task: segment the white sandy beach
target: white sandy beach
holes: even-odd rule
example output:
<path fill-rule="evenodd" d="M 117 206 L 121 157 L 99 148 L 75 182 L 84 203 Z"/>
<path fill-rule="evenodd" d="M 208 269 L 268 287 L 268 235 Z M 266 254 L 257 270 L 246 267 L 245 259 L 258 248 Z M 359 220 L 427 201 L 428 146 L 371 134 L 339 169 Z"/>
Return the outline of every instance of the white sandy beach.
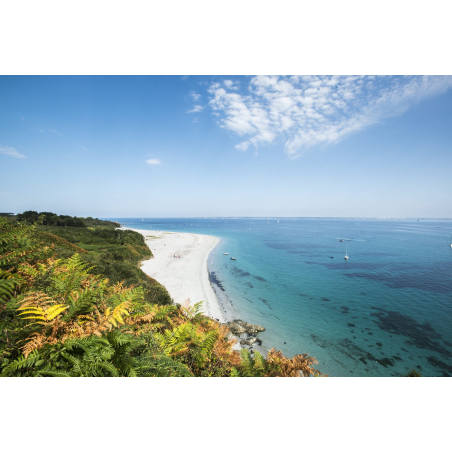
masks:
<path fill-rule="evenodd" d="M 220 321 L 225 323 L 225 317 L 209 280 L 207 261 L 209 254 L 219 241 L 217 237 L 206 235 L 189 233 L 169 232 L 151 230 L 131 229 L 143 235 L 154 256 L 153 258 L 142 262 L 141 268 L 145 273 L 165 286 L 175 303 L 183 303 L 189 298 L 191 305 L 203 300 L 203 310 L 205 314 Z"/>

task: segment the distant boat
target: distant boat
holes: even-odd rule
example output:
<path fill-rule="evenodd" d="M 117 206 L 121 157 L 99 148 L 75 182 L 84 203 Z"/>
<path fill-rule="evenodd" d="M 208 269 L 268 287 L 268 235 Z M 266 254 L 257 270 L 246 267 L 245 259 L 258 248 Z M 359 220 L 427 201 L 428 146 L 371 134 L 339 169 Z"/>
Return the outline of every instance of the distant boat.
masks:
<path fill-rule="evenodd" d="M 279 223 L 279 220 L 276 221 Z"/>
<path fill-rule="evenodd" d="M 343 239 L 340 239 L 340 242 L 343 242 Z"/>
<path fill-rule="evenodd" d="M 144 221 L 144 219 L 141 220 Z"/>
<path fill-rule="evenodd" d="M 223 255 L 229 255 L 229 253 L 224 252 Z"/>
<path fill-rule="evenodd" d="M 267 224 L 269 224 L 269 221 L 267 221 Z"/>
<path fill-rule="evenodd" d="M 452 249 L 452 235 L 451 237 L 451 245 L 450 245 Z"/>
<path fill-rule="evenodd" d="M 236 258 L 234 257 L 229 258 L 232 260 L 236 260 Z"/>
<path fill-rule="evenodd" d="M 346 249 L 346 253 L 344 259 L 347 260 L 348 260 L 349 256 L 348 258 L 347 251 L 347 247 Z"/>

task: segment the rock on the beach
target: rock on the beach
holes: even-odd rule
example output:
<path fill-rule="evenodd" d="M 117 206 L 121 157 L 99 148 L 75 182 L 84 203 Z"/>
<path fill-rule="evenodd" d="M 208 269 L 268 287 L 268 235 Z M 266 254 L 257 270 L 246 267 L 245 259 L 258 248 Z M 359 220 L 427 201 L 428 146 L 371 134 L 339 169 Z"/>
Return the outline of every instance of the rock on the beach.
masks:
<path fill-rule="evenodd" d="M 227 325 L 231 332 L 235 335 L 241 334 L 246 332 L 246 329 L 242 326 L 234 322 L 228 322 L 228 324 Z"/>
<path fill-rule="evenodd" d="M 225 336 L 228 340 L 234 337 L 238 337 L 240 346 L 246 345 L 251 346 L 255 343 L 262 345 L 262 341 L 254 336 L 260 332 L 265 331 L 265 328 L 261 326 L 248 323 L 243 321 L 239 319 L 238 319 L 224 323 L 224 325 L 230 330 Z"/>
<path fill-rule="evenodd" d="M 245 322 L 239 319 L 238 319 L 231 323 L 234 323 L 244 328 L 247 333 L 255 333 L 253 334 L 260 332 L 265 331 L 265 328 L 259 325 L 256 325 Z"/>
<path fill-rule="evenodd" d="M 240 342 L 241 345 L 247 345 L 251 346 L 255 342 L 257 341 L 257 338 L 250 338 L 248 339 L 242 339 Z"/>

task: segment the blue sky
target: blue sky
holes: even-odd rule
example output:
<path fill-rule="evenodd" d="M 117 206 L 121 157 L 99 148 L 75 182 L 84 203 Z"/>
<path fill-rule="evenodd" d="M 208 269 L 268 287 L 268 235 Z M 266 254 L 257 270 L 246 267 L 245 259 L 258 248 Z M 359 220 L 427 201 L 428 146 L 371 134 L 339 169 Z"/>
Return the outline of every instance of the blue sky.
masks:
<path fill-rule="evenodd" d="M 28 209 L 74 215 L 106 217 L 262 216 L 452 217 L 452 78 L 447 76 L 374 77 L 336 76 L 279 77 L 275 76 L 158 76 L 138 77 L 0 76 L 0 211 L 17 213 Z"/>

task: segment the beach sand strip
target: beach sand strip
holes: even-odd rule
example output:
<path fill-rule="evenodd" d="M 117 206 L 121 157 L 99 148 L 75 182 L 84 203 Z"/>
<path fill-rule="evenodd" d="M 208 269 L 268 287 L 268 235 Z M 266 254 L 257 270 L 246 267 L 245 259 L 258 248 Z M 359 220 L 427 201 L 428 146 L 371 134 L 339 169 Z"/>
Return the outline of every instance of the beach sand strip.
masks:
<path fill-rule="evenodd" d="M 163 231 L 122 228 L 120 229 L 130 229 L 143 235 L 147 244 L 151 250 L 154 257 L 141 263 L 141 269 L 148 275 L 165 286 L 174 302 L 182 304 L 189 298 L 191 305 L 203 300 L 203 312 L 208 316 L 225 323 L 225 314 L 222 309 L 209 279 L 207 261 L 210 253 L 220 241 L 217 237 L 209 235 Z"/>

